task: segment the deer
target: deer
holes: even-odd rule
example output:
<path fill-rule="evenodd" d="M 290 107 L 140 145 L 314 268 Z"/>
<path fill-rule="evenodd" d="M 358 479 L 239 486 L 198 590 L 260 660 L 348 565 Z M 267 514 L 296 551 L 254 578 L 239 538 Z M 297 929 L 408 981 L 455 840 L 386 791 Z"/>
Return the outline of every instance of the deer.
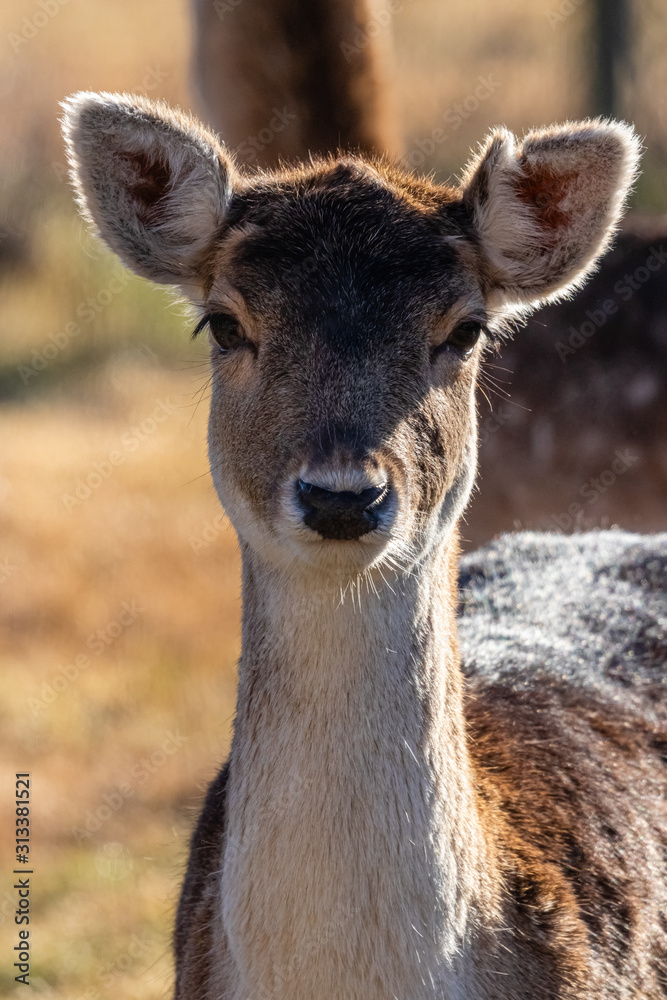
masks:
<path fill-rule="evenodd" d="M 455 187 L 415 176 L 380 157 L 343 152 L 272 170 L 240 171 L 219 138 L 189 114 L 137 96 L 82 92 L 65 101 L 64 129 L 78 204 L 108 246 L 138 275 L 176 288 L 198 312 L 194 336 L 208 335 L 211 356 L 210 465 L 217 494 L 237 533 L 242 559 L 242 636 L 237 701 L 230 756 L 210 787 L 193 839 L 175 929 L 176 1000 L 611 1000 L 667 997 L 667 720 L 664 705 L 667 535 L 639 536 L 616 530 L 577 535 L 519 533 L 503 537 L 459 562 L 460 529 L 476 472 L 476 388 L 483 357 L 540 304 L 559 300 L 582 285 L 613 237 L 637 169 L 640 145 L 630 125 L 598 118 L 535 130 L 520 139 L 499 127 L 479 146 Z"/>

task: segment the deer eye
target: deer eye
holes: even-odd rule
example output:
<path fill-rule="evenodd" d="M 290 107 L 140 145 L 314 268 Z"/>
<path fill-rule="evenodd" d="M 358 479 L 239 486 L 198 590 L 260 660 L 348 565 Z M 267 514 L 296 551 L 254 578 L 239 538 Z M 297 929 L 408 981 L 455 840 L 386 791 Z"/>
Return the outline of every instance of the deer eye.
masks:
<path fill-rule="evenodd" d="M 454 353 L 463 358 L 470 356 L 483 331 L 482 325 L 476 321 L 467 321 L 458 325 L 449 335 L 446 340 L 433 349 L 432 354 L 433 359 L 444 352 Z"/>
<path fill-rule="evenodd" d="M 242 346 L 247 346 L 249 343 L 239 323 L 233 316 L 223 313 L 214 313 L 206 317 L 207 324 L 213 339 L 222 352 L 228 352 Z"/>
<path fill-rule="evenodd" d="M 231 314 L 219 312 L 205 315 L 197 325 L 192 334 L 192 339 L 196 338 L 203 329 L 208 326 L 212 337 L 219 349 L 220 353 L 228 353 L 240 347 L 251 347 L 256 354 L 255 347 L 250 340 L 246 337 L 240 324 Z"/>

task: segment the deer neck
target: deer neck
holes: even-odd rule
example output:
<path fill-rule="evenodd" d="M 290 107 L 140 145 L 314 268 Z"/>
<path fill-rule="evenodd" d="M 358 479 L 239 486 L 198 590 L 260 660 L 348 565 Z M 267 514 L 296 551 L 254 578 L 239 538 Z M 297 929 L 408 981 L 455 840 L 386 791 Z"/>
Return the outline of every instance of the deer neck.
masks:
<path fill-rule="evenodd" d="M 244 981 L 238 995 L 315 1000 L 457 997 L 461 991 L 461 945 L 482 909 L 489 910 L 488 851 L 477 807 L 465 738 L 461 677 L 455 629 L 456 545 L 452 544 L 432 555 L 420 571 L 341 601 L 340 590 L 324 581 L 263 566 L 253 552 L 244 552 L 244 613 L 238 703 L 231 757 L 227 836 L 223 870 L 223 918 L 232 955 Z"/>

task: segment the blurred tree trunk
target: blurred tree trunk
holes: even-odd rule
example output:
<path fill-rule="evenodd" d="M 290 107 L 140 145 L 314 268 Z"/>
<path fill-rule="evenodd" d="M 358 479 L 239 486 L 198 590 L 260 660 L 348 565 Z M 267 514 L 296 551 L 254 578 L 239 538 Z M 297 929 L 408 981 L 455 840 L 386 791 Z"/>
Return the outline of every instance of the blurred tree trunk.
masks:
<path fill-rule="evenodd" d="M 632 46 L 632 17 L 630 0 L 594 0 L 593 27 L 595 59 L 592 86 L 593 109 L 595 114 L 613 117 L 623 117 L 623 86 L 626 79 L 629 66 Z"/>
<path fill-rule="evenodd" d="M 200 97 L 204 116 L 236 152 L 238 162 L 251 166 L 275 167 L 282 161 L 307 160 L 310 153 L 324 155 L 340 149 L 398 154 L 401 148 L 400 130 L 391 95 L 391 10 L 372 0 L 192 0 L 194 36 L 193 78 Z"/>

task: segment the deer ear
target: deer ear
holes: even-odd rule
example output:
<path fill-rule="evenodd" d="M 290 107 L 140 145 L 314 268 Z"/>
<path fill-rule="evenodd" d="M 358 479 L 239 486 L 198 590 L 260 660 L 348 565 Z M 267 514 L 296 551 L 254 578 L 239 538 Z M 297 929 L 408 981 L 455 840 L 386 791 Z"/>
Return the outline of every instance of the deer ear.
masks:
<path fill-rule="evenodd" d="M 197 277 L 199 268 L 224 220 L 231 196 L 232 162 L 218 140 L 194 119 L 163 104 L 125 95 L 77 93 L 64 102 L 63 128 L 78 202 L 84 216 L 94 223 L 105 242 L 134 272 L 158 282 L 179 284 Z"/>
<path fill-rule="evenodd" d="M 506 129 L 493 132 L 478 156 L 470 162 L 463 177 L 463 201 L 472 215 L 488 288 L 502 304 L 525 311 L 543 302 L 553 300 L 581 285 L 611 241 L 637 170 L 641 146 L 633 130 L 625 124 L 597 120 L 558 126 L 528 134 L 520 145 Z"/>

